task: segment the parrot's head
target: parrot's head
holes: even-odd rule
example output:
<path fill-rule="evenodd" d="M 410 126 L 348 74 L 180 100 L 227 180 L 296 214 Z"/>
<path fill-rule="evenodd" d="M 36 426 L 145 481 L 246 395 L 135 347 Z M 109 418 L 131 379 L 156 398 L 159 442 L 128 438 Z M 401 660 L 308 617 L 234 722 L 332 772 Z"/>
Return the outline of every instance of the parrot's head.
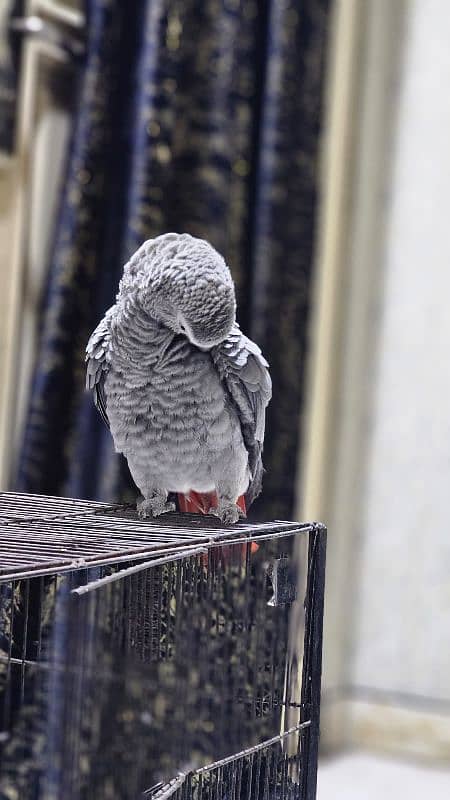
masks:
<path fill-rule="evenodd" d="M 168 233 L 146 242 L 142 245 L 125 267 L 119 294 L 133 294 L 139 303 L 151 316 L 177 333 L 184 335 L 199 348 L 209 349 L 223 341 L 228 335 L 235 321 L 236 307 L 234 284 L 229 269 L 221 255 L 207 242 L 187 234 Z"/>

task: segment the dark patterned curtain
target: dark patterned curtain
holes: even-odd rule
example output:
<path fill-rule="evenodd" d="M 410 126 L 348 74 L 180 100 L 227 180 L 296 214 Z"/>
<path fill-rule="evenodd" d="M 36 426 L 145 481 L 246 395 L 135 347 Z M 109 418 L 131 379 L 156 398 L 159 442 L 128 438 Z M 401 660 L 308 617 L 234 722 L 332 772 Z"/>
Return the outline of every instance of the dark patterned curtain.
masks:
<path fill-rule="evenodd" d="M 122 458 L 114 454 L 111 439 L 84 390 L 84 350 L 89 334 L 113 300 L 123 264 L 143 240 L 171 230 L 205 237 L 224 255 L 234 274 L 238 297 L 238 318 L 243 329 L 261 345 L 271 365 L 275 391 L 268 417 L 264 492 L 255 509 L 259 515 L 287 518 L 292 515 L 302 402 L 317 195 L 317 174 L 325 50 L 330 0 L 134 0 L 89 0 L 87 11 L 87 52 L 80 76 L 78 106 L 42 318 L 41 336 L 17 483 L 21 490 L 111 500 L 132 497 L 135 491 Z"/>
<path fill-rule="evenodd" d="M 23 15 L 24 0 L 3 0 L 0 4 L 0 156 L 6 155 L 10 156 L 13 154 L 16 116 L 17 98 L 18 68 L 20 59 L 21 41 L 19 36 L 14 36 L 12 20 Z"/>

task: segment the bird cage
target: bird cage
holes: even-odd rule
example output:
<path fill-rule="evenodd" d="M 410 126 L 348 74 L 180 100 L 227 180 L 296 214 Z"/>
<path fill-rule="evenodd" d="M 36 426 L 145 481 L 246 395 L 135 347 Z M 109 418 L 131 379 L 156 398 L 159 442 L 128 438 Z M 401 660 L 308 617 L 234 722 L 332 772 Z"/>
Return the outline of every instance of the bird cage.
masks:
<path fill-rule="evenodd" d="M 185 800 L 311 800 L 315 797 L 319 724 L 322 625 L 326 532 L 322 525 L 285 522 L 254 524 L 244 522 L 225 528 L 216 518 L 190 514 L 169 514 L 157 520 L 140 521 L 134 508 L 56 498 L 3 493 L 0 504 L 0 798 L 28 800 L 124 800 L 141 798 Z"/>

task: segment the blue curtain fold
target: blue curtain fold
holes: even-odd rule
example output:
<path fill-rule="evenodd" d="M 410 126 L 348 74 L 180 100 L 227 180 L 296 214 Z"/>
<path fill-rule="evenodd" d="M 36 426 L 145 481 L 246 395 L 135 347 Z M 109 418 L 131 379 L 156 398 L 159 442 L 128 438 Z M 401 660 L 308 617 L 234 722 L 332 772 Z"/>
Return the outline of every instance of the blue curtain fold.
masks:
<path fill-rule="evenodd" d="M 326 39 L 331 0 L 137 0 L 127 5 L 119 0 L 89 0 L 87 7 L 87 53 L 80 74 L 76 115 L 42 314 L 40 341 L 17 480 L 19 490 L 108 500 L 131 499 L 136 493 L 124 460 L 113 452 L 111 439 L 84 390 L 84 350 L 89 334 L 113 300 L 123 264 L 142 241 L 170 230 L 186 231 L 209 240 L 227 259 L 236 282 L 239 320 L 243 329 L 258 341 L 270 361 L 275 393 L 269 410 L 265 458 L 266 472 L 263 495 L 257 503 L 257 516 L 287 517 L 292 515 L 299 444 L 299 425 L 303 399 L 314 235 L 317 206 L 317 180 Z"/>

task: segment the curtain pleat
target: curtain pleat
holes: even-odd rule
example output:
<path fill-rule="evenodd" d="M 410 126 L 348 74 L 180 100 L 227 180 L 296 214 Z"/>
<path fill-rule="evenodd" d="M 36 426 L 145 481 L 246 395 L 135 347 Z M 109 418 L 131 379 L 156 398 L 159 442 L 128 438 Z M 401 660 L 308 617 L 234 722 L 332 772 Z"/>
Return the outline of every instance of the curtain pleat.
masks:
<path fill-rule="evenodd" d="M 130 499 L 136 494 L 124 460 L 114 453 L 110 437 L 84 390 L 84 350 L 89 334 L 113 300 L 123 264 L 142 241 L 173 229 L 208 239 L 226 257 L 236 283 L 240 326 L 258 341 L 270 361 L 274 384 L 265 451 L 265 489 L 255 508 L 258 515 L 288 516 L 292 513 L 299 442 L 299 425 L 303 397 L 315 221 L 325 47 L 330 0 L 269 0 L 257 2 L 250 0 L 138 0 L 127 5 L 117 0 L 89 0 L 87 11 L 87 55 L 80 73 L 78 105 L 42 315 L 42 329 L 17 482 L 20 490 L 109 500 Z"/>

